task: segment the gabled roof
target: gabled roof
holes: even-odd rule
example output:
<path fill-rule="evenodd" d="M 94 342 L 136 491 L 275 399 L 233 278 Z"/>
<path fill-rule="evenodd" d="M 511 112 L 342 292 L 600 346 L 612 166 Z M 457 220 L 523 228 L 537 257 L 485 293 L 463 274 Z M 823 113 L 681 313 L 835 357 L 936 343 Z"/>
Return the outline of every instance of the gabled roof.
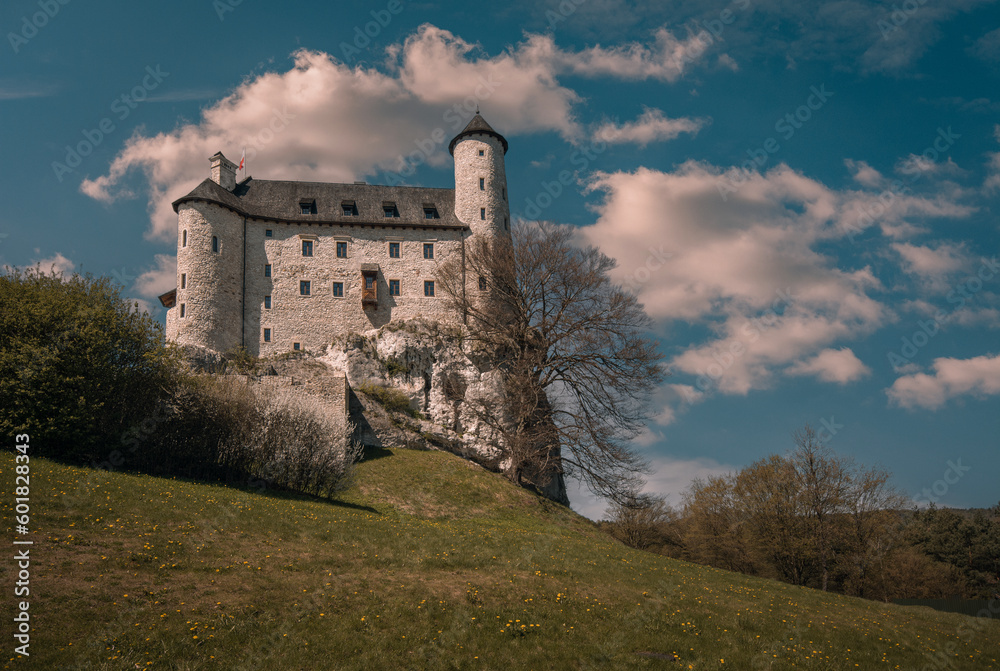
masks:
<path fill-rule="evenodd" d="M 224 206 L 244 216 L 294 223 L 307 223 L 422 227 L 427 228 L 469 228 L 455 216 L 455 189 L 291 181 L 257 180 L 250 178 L 238 184 L 232 193 L 207 178 L 188 194 L 173 202 L 175 213 L 181 204 L 192 201 L 210 202 Z M 345 217 L 343 210 L 344 203 L 352 203 L 358 215 Z M 315 214 L 302 214 L 301 203 L 315 203 Z M 386 217 L 384 207 L 390 204 L 394 204 L 399 217 Z M 424 207 L 435 207 L 438 218 L 426 219 Z"/>
<path fill-rule="evenodd" d="M 465 128 L 465 129 L 452 139 L 449 145 L 449 152 L 454 156 L 454 146 L 464 137 L 478 133 L 491 135 L 497 138 L 501 143 L 506 154 L 508 147 L 508 143 L 504 137 L 493 129 L 478 112 Z"/>

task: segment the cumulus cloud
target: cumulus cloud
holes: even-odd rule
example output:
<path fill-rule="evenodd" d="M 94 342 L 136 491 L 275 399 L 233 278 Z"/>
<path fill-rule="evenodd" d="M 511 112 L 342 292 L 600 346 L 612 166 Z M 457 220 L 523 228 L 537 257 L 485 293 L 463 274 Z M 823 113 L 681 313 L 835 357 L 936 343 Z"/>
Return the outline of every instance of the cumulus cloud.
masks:
<path fill-rule="evenodd" d="M 658 457 L 650 460 L 651 472 L 642 491 L 649 494 L 665 496 L 669 504 L 677 506 L 681 504 L 682 496 L 694 480 L 699 478 L 703 479 L 713 476 L 722 476 L 737 470 L 736 467 L 723 464 L 715 460 L 706 458 L 692 459 L 685 459 L 670 457 Z M 572 479 L 567 482 L 567 487 L 572 509 L 584 516 L 594 520 L 600 520 L 605 517 L 608 502 L 596 497 L 577 481 Z"/>
<path fill-rule="evenodd" d="M 901 258 L 904 271 L 917 277 L 925 289 L 937 292 L 945 292 L 952 288 L 948 278 L 953 274 L 969 267 L 973 260 L 963 244 L 939 243 L 936 247 L 916 245 L 908 243 L 895 243 L 890 246 Z"/>
<path fill-rule="evenodd" d="M 879 187 L 885 184 L 885 178 L 881 173 L 864 161 L 855 161 L 851 159 L 845 159 L 845 165 L 851 173 L 854 180 L 863 186 L 871 188 Z"/>
<path fill-rule="evenodd" d="M 980 398 L 1000 394 L 1000 355 L 984 355 L 968 359 L 942 358 L 934 359 L 932 374 L 921 372 L 914 373 L 898 378 L 887 392 L 891 402 L 905 408 L 924 408 L 934 410 L 939 409 L 950 399 L 965 395 L 969 395 Z"/>
<path fill-rule="evenodd" d="M 661 110 L 653 108 L 646 108 L 637 120 L 619 125 L 613 122 L 606 123 L 597 128 L 593 135 L 594 140 L 611 144 L 634 143 L 644 147 L 653 142 L 670 140 L 675 138 L 682 133 L 696 134 L 708 122 L 704 119 L 681 118 L 675 119 L 667 118 Z"/>
<path fill-rule="evenodd" d="M 794 364 L 787 370 L 790 375 L 815 375 L 822 381 L 846 384 L 870 375 L 871 371 L 854 353 L 851 349 L 846 347 L 839 349 L 826 348 L 815 356 L 807 360 Z"/>
<path fill-rule="evenodd" d="M 134 135 L 117 155 L 106 174 L 84 180 L 80 190 L 103 203 L 131 195 L 127 182 L 129 173 L 140 170 L 148 183 L 151 218 L 150 239 L 172 240 L 177 222 L 170 204 L 202 181 L 208 174 L 207 158 L 219 150 L 234 158 L 245 145 L 251 173 L 274 179 L 348 182 L 371 174 L 385 181 L 385 171 L 405 178 L 419 163 L 447 164 L 446 143 L 463 128 L 478 104 L 493 125 L 507 134 L 555 131 L 571 142 L 584 137 L 571 109 L 581 98 L 557 80 L 561 74 L 674 80 L 699 53 L 698 39 L 676 40 L 666 29 L 656 33 L 654 46 L 632 43 L 617 47 L 594 47 L 578 52 L 559 49 L 551 35 L 527 35 L 524 41 L 495 56 L 447 31 L 425 23 L 402 43 L 389 47 L 383 70 L 361 65 L 352 68 L 326 53 L 304 49 L 293 54 L 294 66 L 286 72 L 268 72 L 252 78 L 203 111 L 200 120 L 154 136 Z"/>
<path fill-rule="evenodd" d="M 133 290 L 140 295 L 148 299 L 156 298 L 176 287 L 176 257 L 172 255 L 158 254 L 155 257 L 156 266 L 142 273 L 134 283 Z"/>
<path fill-rule="evenodd" d="M 930 199 L 905 194 L 895 195 L 887 204 L 870 191 L 836 191 L 781 164 L 764 174 L 721 169 L 691 161 L 668 173 L 642 168 L 633 172 L 597 173 L 588 186 L 604 194 L 596 223 L 581 230 L 584 238 L 618 261 L 615 279 L 634 290 L 650 315 L 665 324 L 677 320 L 707 327 L 713 336 L 675 355 L 669 363 L 675 371 L 694 376 L 697 391 L 742 394 L 772 385 L 777 375 L 810 374 L 844 384 L 869 373 L 849 349 L 834 349 L 840 342 L 864 337 L 897 317 L 891 309 L 873 296 L 884 289 L 869 267 L 840 267 L 838 259 L 820 251 L 858 231 L 860 214 L 871 213 L 874 202 L 882 208 L 865 226 L 880 226 L 884 235 L 892 235 L 905 218 L 932 216 L 966 217 L 971 210 L 941 197 Z"/>
<path fill-rule="evenodd" d="M 691 34 L 685 39 L 679 39 L 664 27 L 656 31 L 653 46 L 635 43 L 608 48 L 597 46 L 575 53 L 560 52 L 561 63 L 574 73 L 589 76 L 608 75 L 623 79 L 656 79 L 669 82 L 675 81 L 681 77 L 690 64 L 701 58 L 712 42 L 701 33 Z"/>
<path fill-rule="evenodd" d="M 967 49 L 968 53 L 985 62 L 994 65 L 1000 64 L 1000 27 L 987 33 L 981 37 L 971 46 Z"/>
<path fill-rule="evenodd" d="M 71 273 L 75 267 L 75 264 L 61 253 L 58 252 L 53 256 L 41 259 L 35 259 L 31 262 L 33 266 L 38 266 L 43 273 L 54 273 L 60 276 L 65 276 Z"/>

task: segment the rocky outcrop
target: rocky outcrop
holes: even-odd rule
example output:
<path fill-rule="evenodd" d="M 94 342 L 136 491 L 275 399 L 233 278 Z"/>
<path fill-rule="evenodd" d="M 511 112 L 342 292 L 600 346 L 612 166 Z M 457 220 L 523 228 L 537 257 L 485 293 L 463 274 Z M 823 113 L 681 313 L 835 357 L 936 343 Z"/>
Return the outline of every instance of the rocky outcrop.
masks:
<path fill-rule="evenodd" d="M 444 449 L 473 460 L 493 470 L 507 470 L 497 436 L 470 409 L 475 404 L 501 405 L 500 376 L 485 358 L 477 355 L 468 344 L 460 327 L 419 320 L 412 320 L 357 334 L 350 334 L 338 340 L 318 359 L 334 370 L 343 371 L 352 390 L 351 419 L 358 425 L 360 439 L 369 445 L 412 447 L 422 444 L 431 449 Z M 532 477 L 533 483 L 548 498 L 568 504 L 562 473 Z M 396 398 L 405 397 L 405 409 L 385 403 L 380 389 L 396 390 Z"/>

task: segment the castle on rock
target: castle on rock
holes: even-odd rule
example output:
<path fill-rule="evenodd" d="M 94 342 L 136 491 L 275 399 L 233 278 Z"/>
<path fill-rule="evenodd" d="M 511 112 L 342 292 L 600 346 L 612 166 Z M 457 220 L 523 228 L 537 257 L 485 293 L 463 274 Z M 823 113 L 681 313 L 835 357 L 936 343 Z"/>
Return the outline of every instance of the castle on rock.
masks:
<path fill-rule="evenodd" d="M 211 177 L 172 204 L 178 215 L 177 288 L 159 297 L 167 309 L 166 336 L 169 341 L 223 352 L 242 346 L 252 355 L 263 356 L 298 350 L 321 350 L 337 336 L 377 328 L 389 322 L 421 318 L 442 322 L 460 322 L 463 316 L 450 310 L 435 280 L 437 265 L 455 257 L 462 262 L 472 238 L 510 236 L 510 217 L 505 171 L 506 140 L 478 114 L 448 145 L 454 160 L 454 188 L 434 188 L 247 179 L 236 182 L 237 166 L 220 152 L 211 157 Z M 465 277 L 466 291 L 475 292 L 485 286 L 485 278 Z"/>

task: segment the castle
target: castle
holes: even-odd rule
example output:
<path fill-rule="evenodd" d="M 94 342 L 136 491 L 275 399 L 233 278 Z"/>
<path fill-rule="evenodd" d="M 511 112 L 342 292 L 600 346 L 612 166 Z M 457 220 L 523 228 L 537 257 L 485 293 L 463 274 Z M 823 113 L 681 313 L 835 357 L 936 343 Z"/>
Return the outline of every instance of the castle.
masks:
<path fill-rule="evenodd" d="M 510 217 L 505 171 L 506 139 L 492 128 L 478 112 L 448 146 L 454 158 L 454 189 L 412 187 L 246 179 L 236 183 L 237 166 L 220 152 L 211 157 L 211 177 L 172 204 L 178 215 L 177 288 L 159 297 L 167 309 L 166 338 L 174 343 L 204 347 L 221 353 L 243 346 L 250 355 L 265 356 L 298 350 L 320 351 L 339 335 L 377 328 L 389 322 L 421 318 L 442 322 L 461 322 L 462 316 L 451 311 L 435 282 L 437 265 L 455 257 L 464 263 L 466 248 L 476 236 L 510 236 Z M 466 291 L 475 292 L 485 285 L 484 278 L 465 277 Z"/>

